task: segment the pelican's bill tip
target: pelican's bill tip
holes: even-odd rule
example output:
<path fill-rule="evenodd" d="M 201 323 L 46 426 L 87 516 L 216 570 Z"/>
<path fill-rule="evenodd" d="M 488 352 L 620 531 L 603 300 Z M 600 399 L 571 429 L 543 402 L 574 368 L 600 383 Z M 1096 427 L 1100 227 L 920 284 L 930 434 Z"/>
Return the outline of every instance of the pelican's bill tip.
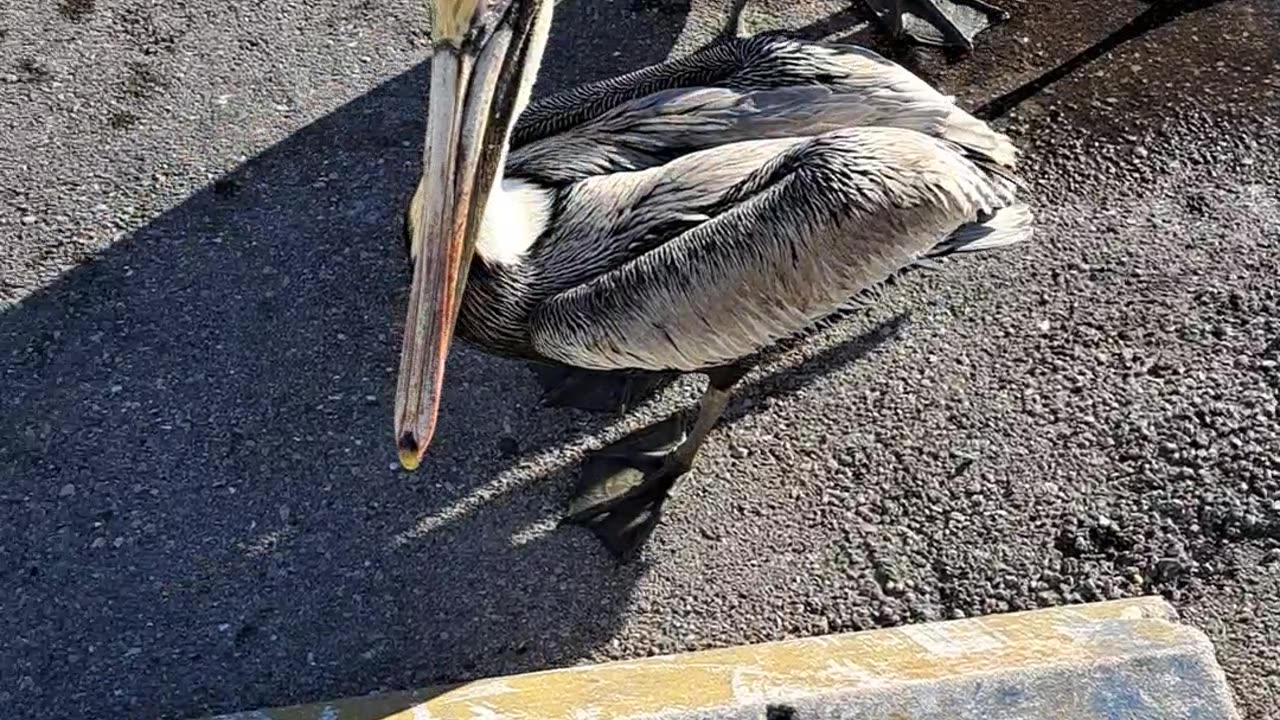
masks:
<path fill-rule="evenodd" d="M 399 459 L 402 469 L 409 471 L 413 471 L 417 470 L 421 463 L 421 458 L 416 449 L 403 448 L 398 448 Z"/>

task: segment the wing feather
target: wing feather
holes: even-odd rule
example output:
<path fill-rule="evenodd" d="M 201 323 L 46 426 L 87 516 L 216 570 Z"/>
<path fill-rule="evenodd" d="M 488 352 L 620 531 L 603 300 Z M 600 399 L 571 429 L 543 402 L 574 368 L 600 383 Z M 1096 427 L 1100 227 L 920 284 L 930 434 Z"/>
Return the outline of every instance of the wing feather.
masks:
<path fill-rule="evenodd" d="M 944 95 L 904 68 L 867 49 L 855 46 L 805 42 L 773 36 L 729 40 L 684 57 L 565 91 L 532 103 L 522 114 L 513 135 L 507 174 L 560 186 L 595 175 L 654 167 L 689 152 L 739 140 L 784 137 L 811 137 L 837 128 L 882 125 L 909 128 L 951 141 L 996 164 L 1013 168 L 1017 151 L 1007 138 L 957 106 L 951 96 Z"/>
<path fill-rule="evenodd" d="M 540 304 L 531 317 L 531 343 L 546 357 L 580 367 L 598 369 L 700 370 L 746 357 L 832 313 L 858 293 L 888 278 L 987 216 L 1000 215 L 1008 227 L 998 229 L 1007 244 L 1027 235 L 1016 213 L 996 213 L 1014 205 L 1014 186 L 997 174 L 990 173 L 954 143 L 899 128 L 875 127 L 837 130 L 791 145 L 722 195 L 710 219 Z M 684 184 L 695 185 L 696 178 L 682 177 Z"/>
<path fill-rule="evenodd" d="M 550 138 L 532 142 L 509 154 L 507 176 L 529 179 L 546 185 L 563 186 L 591 177 L 651 168 L 700 150 L 748 140 L 812 137 L 843 128 L 875 125 L 910 129 L 943 138 L 955 107 L 939 98 L 838 92 L 826 87 L 816 85 L 752 91 L 713 87 L 666 90 L 614 107 L 596 118 Z"/>

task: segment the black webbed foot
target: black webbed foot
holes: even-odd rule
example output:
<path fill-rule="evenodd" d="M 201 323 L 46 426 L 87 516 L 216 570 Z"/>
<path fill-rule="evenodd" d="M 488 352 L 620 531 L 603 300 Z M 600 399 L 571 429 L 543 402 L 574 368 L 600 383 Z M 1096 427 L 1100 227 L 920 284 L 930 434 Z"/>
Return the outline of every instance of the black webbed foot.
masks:
<path fill-rule="evenodd" d="M 687 469 L 675 459 L 675 451 L 685 439 L 682 418 L 677 416 L 621 440 L 592 454 L 584 465 L 577 489 L 562 523 L 588 527 L 618 561 L 629 561 L 660 521 L 662 507 L 673 484 Z"/>
<path fill-rule="evenodd" d="M 626 562 L 632 559 L 657 526 L 674 477 L 664 477 L 664 471 L 660 469 L 645 471 L 619 459 L 611 460 L 602 458 L 584 468 L 584 477 L 594 481 L 589 491 L 575 496 L 564 522 L 583 526 L 590 530 L 618 562 Z"/>
<path fill-rule="evenodd" d="M 973 38 L 984 30 L 1008 19 L 1009 15 L 1006 11 L 983 0 L 863 0 L 896 38 L 905 36 L 920 44 L 938 46 L 968 51 L 973 49 Z"/>
<path fill-rule="evenodd" d="M 645 541 L 659 522 L 663 505 L 674 483 L 691 468 L 700 447 L 721 416 L 729 398 L 730 389 L 745 375 L 751 365 L 745 363 L 706 370 L 709 381 L 692 422 L 687 427 L 682 416 L 677 415 L 593 453 L 583 470 L 578 489 L 562 522 L 587 526 L 619 561 L 627 562 Z"/>

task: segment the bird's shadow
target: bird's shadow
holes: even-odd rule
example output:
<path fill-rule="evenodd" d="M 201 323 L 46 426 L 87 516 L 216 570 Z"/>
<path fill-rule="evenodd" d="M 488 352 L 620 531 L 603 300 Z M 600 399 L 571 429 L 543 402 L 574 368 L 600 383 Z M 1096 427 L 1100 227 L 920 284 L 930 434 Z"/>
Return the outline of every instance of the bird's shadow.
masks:
<path fill-rule="evenodd" d="M 757 359 L 759 372 L 749 374 L 750 378 L 734 387 L 731 400 L 715 427 L 712 437 L 767 407 L 799 392 L 815 380 L 856 363 L 881 346 L 897 339 L 909 325 L 911 314 L 903 312 L 870 325 L 864 332 L 832 342 L 828 339 L 825 348 L 793 364 L 786 364 L 783 356 L 787 351 L 803 344 L 822 344 L 823 331 L 830 327 L 839 328 L 839 321 L 845 317 L 833 317 L 808 333 L 785 340 Z M 574 379 L 585 387 L 597 382 L 604 385 L 609 396 L 618 391 L 629 394 L 629 399 L 641 407 L 656 398 L 662 387 L 621 387 L 618 375 L 602 374 L 594 376 L 584 371 L 574 371 Z M 574 478 L 580 469 L 575 463 L 560 467 L 560 472 L 545 481 L 554 487 L 571 488 L 576 486 Z M 675 410 L 665 417 L 649 423 L 646 427 L 664 423 L 678 415 L 684 415 L 689 422 L 696 414 L 696 403 Z M 660 376 L 636 374 L 647 379 Z"/>
<path fill-rule="evenodd" d="M 422 143 L 426 63 L 422 63 L 307 125 L 0 315 L 0 580 L 5 586 L 2 664 L 8 675 L 30 679 L 20 700 L 34 715 L 182 717 L 564 665 L 592 655 L 613 638 L 644 565 L 615 566 L 586 531 L 531 532 L 562 508 L 570 484 L 532 481 L 569 471 L 557 451 L 616 421 L 613 417 L 539 407 L 538 391 L 525 367 L 460 348 L 451 358 L 438 442 L 420 473 L 398 470 L 391 438 L 392 400 L 407 277 L 397 232 L 406 193 L 416 179 Z M 685 20 L 678 12 L 634 12 L 622 5 L 561 1 L 538 92 L 663 60 Z M 576 44 L 598 37 L 606 26 L 612 47 L 583 63 Z M 866 349 L 821 359 L 829 367 Z M 725 422 L 747 412 L 739 403 Z"/>
<path fill-rule="evenodd" d="M 404 202 L 420 164 L 427 66 L 424 61 L 299 130 L 0 315 L 0 570 L 4 676 L 23 680 L 17 715 L 181 717 L 565 664 L 587 656 L 612 638 L 641 569 L 614 568 L 586 534 L 563 532 L 518 542 L 511 536 L 561 499 L 542 486 L 491 499 L 481 513 L 460 511 L 456 501 L 514 466 L 499 449 L 503 435 L 537 439 L 540 448 L 563 442 L 562 413 L 536 411 L 536 392 L 519 366 L 463 350 L 452 358 L 440 442 L 421 473 L 395 470 L 390 422 L 406 272 L 397 230 Z M 560 4 L 538 92 L 662 60 L 684 23 L 680 13 L 633 13 L 627 6 L 567 0 Z M 403 539 L 424 517 L 451 510 L 434 533 Z M 600 42 L 603 27 L 612 46 L 582 61 L 582 41 Z M 544 471 L 536 465 L 513 471 L 526 480 Z"/>

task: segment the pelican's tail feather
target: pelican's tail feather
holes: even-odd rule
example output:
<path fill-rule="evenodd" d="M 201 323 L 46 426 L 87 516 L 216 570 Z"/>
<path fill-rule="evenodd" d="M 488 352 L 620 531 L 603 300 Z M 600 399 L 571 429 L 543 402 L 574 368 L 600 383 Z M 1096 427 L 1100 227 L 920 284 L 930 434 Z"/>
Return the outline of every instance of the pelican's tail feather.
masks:
<path fill-rule="evenodd" d="M 957 252 L 973 252 L 990 250 L 1023 242 L 1031 239 L 1034 232 L 1034 216 L 1027 204 L 1018 202 L 998 210 L 985 220 L 964 225 L 949 236 L 929 253 L 930 258 Z"/>

